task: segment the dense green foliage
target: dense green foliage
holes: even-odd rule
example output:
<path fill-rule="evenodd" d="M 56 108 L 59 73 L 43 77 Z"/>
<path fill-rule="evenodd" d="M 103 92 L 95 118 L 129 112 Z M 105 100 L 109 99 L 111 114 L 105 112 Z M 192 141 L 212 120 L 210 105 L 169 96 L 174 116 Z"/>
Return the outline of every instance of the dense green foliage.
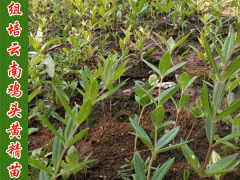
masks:
<path fill-rule="evenodd" d="M 157 154 L 177 148 L 181 148 L 186 159 L 201 179 L 212 176 L 215 180 L 222 179 L 225 174 L 232 171 L 240 162 L 238 155 L 240 136 L 240 100 L 235 97 L 234 90 L 240 83 L 240 58 L 239 54 L 240 44 L 240 20 L 240 2 L 236 0 L 229 2 L 225 0 L 216 0 L 209 2 L 201 0 L 138 0 L 125 0 L 121 1 L 115 0 L 30 0 L 29 5 L 29 97 L 29 120 L 34 118 L 40 121 L 43 126 L 50 129 L 55 136 L 53 140 L 51 152 L 46 153 L 38 149 L 31 152 L 29 158 L 29 163 L 41 171 L 33 171 L 31 167 L 30 179 L 56 179 L 60 176 L 64 179 L 68 179 L 72 173 L 76 180 L 78 171 L 86 171 L 89 163 L 93 162 L 90 155 L 83 161 L 79 163 L 79 155 L 74 143 L 84 138 L 89 129 L 88 115 L 94 110 L 95 104 L 109 97 L 127 83 L 127 79 L 121 82 L 121 77 L 130 67 L 129 62 L 132 57 L 139 59 L 141 63 L 150 67 L 155 72 L 149 78 L 147 83 L 135 80 L 135 99 L 141 108 L 141 113 L 130 118 L 129 125 L 135 137 L 135 146 L 132 160 L 127 160 L 128 164 L 123 165 L 126 171 L 134 170 L 133 178 L 137 180 L 162 180 L 174 162 L 174 157 L 156 167 L 152 167 L 152 163 Z M 173 51 L 191 36 L 193 31 L 200 33 L 198 38 L 205 51 L 192 47 L 199 57 L 212 68 L 211 72 L 205 69 L 201 93 L 201 99 L 196 99 L 196 107 L 191 107 L 188 103 L 190 96 L 183 93 L 195 82 L 197 76 L 190 78 L 189 74 L 185 72 L 180 75 L 176 74 L 177 85 L 162 91 L 161 85 L 165 77 L 169 74 L 184 66 L 186 62 L 181 62 L 173 67 L 171 58 Z M 188 146 L 188 138 L 176 144 L 174 140 L 181 128 L 178 124 L 178 116 L 185 107 L 195 116 L 194 125 L 197 118 L 205 118 L 206 132 L 209 143 L 209 148 L 204 164 L 200 164 L 197 156 Z M 154 130 L 149 135 L 144 129 L 141 121 L 145 108 L 152 104 L 156 107 L 151 114 Z M 175 121 L 162 122 L 164 117 L 164 109 L 163 104 L 168 100 L 172 100 L 176 108 L 177 117 Z M 224 137 L 219 137 L 216 133 L 216 124 L 219 120 L 228 121 L 232 126 L 232 133 Z M 164 52 L 158 67 L 147 61 L 146 57 L 153 51 L 152 44 Z M 151 156 L 144 161 L 141 157 L 136 145 L 139 138 L 151 152 Z M 160 32 L 153 31 L 153 25 L 167 20 L 170 28 Z M 65 130 L 55 128 L 50 122 L 49 118 L 54 118 L 65 124 Z M 82 105 L 73 106 L 70 98 L 79 95 L 83 98 Z M 213 149 L 217 144 L 221 144 L 226 156 L 221 158 Z M 188 28 L 189 20 L 193 16 L 197 17 L 194 30 Z M 111 38 L 119 49 L 105 49 Z M 176 31 L 179 37 L 166 39 L 165 35 Z M 86 63 L 97 59 L 99 64 L 88 67 Z M 56 110 L 63 107 L 65 111 L 64 117 L 60 116 Z M 168 125 L 175 125 L 171 130 L 165 130 L 159 139 L 159 135 Z M 225 12 L 230 9 L 234 12 L 231 16 L 224 16 Z M 172 96 L 176 93 L 180 93 L 181 97 L 178 101 Z M 179 60 L 190 51 L 186 50 L 179 55 Z M 86 120 L 87 128 L 78 131 Z M 153 96 L 151 92 L 158 87 L 157 96 Z M 38 130 L 34 128 L 29 128 L 29 135 Z M 189 171 L 185 170 L 184 179 L 188 179 Z M 205 80 L 206 73 L 211 79 L 211 83 Z M 135 43 L 131 42 L 131 37 L 135 38 Z M 211 87 L 213 93 L 208 93 Z M 228 154 L 233 150 L 235 154 Z M 152 45 L 145 43 L 151 41 Z M 168 145 L 173 141 L 172 146 Z M 133 52 L 131 47 L 135 47 Z M 162 42 L 161 46 L 158 42 Z"/>

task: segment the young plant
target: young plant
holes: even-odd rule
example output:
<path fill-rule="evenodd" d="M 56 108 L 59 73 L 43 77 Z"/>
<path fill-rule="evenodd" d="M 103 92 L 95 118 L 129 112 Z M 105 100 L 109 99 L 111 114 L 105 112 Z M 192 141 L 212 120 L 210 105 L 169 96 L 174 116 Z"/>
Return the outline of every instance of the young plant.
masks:
<path fill-rule="evenodd" d="M 68 156 L 66 158 L 68 165 L 63 161 L 64 155 L 71 146 L 77 141 L 81 140 L 85 135 L 88 131 L 88 128 L 81 131 L 77 133 L 79 127 L 86 119 L 89 115 L 92 109 L 91 100 L 89 99 L 84 102 L 79 111 L 76 107 L 72 110 L 67 103 L 65 98 L 61 92 L 56 86 L 54 88 L 62 104 L 69 116 L 66 120 L 67 125 L 64 134 L 61 128 L 58 129 L 58 131 L 54 128 L 47 118 L 39 114 L 39 117 L 53 133 L 55 136 L 53 143 L 52 154 L 52 166 L 45 166 L 45 164 L 30 157 L 28 159 L 29 163 L 43 171 L 39 172 L 41 177 L 43 173 L 48 177 L 52 176 L 52 179 L 56 180 L 58 176 L 65 176 L 71 172 L 75 174 L 77 172 L 83 168 L 83 166 L 93 161 L 86 159 L 82 162 L 78 163 L 74 154 L 74 162 L 72 161 L 73 159 Z M 70 149 L 69 156 L 71 153 L 72 149 Z M 63 167 L 63 169 L 60 168 Z"/>
<path fill-rule="evenodd" d="M 178 127 L 175 128 L 169 131 L 169 130 L 165 131 L 165 134 L 159 139 L 158 140 L 157 135 L 159 132 L 159 128 L 163 126 L 162 122 L 164 117 L 164 109 L 162 105 L 156 107 L 152 113 L 152 121 L 155 128 L 154 133 L 154 145 L 152 142 L 150 138 L 147 134 L 138 124 L 135 119 L 130 119 L 132 127 L 134 128 L 135 132 L 136 133 L 132 133 L 140 138 L 146 146 L 150 149 L 152 154 L 150 160 L 147 172 L 145 172 L 143 163 L 141 159 L 140 154 L 137 152 L 134 157 L 135 176 L 135 180 L 136 179 L 150 180 L 151 174 L 152 165 L 153 161 L 157 154 L 177 148 L 181 147 L 181 146 L 188 142 L 186 142 L 166 147 L 165 146 L 171 142 L 174 139 L 178 132 L 180 128 Z M 170 168 L 174 160 L 174 158 L 172 158 L 161 166 L 158 166 L 155 171 L 151 179 L 153 180 L 162 179 L 166 174 Z"/>
<path fill-rule="evenodd" d="M 139 31 L 135 30 L 136 34 L 137 34 L 138 40 L 136 40 L 137 44 L 137 47 L 141 54 L 140 59 L 142 64 L 142 59 L 143 59 L 150 53 L 151 53 L 154 48 L 149 49 L 147 50 L 148 47 L 152 45 L 153 44 L 150 44 L 144 47 L 144 45 L 143 44 L 146 39 L 149 38 L 150 31 L 147 30 L 148 26 L 147 26 L 143 29 L 144 28 L 140 27 Z M 143 66 L 142 67 L 143 69 Z"/>
<path fill-rule="evenodd" d="M 118 58 L 118 54 L 117 53 L 113 55 L 111 54 L 110 53 L 107 59 L 100 55 L 99 57 L 103 62 L 103 66 L 100 61 L 99 63 L 98 61 L 99 73 L 99 74 L 103 83 L 103 87 L 101 93 L 105 90 L 108 89 L 110 91 L 114 89 L 113 84 L 116 80 L 120 78 L 124 72 L 128 70 L 131 67 L 125 67 L 129 60 L 127 60 L 123 61 L 120 65 L 118 64 L 119 62 L 122 58 Z M 110 102 L 110 112 L 112 112 L 111 109 L 111 99 Z"/>
<path fill-rule="evenodd" d="M 223 108 L 222 106 L 226 89 L 226 82 L 238 73 L 239 71 L 240 56 L 232 60 L 232 56 L 240 44 L 240 32 L 235 34 L 232 27 L 230 27 L 229 33 L 221 50 L 218 46 L 216 40 L 212 35 L 208 27 L 206 25 L 206 30 L 207 30 L 221 61 L 221 64 L 217 66 L 214 57 L 207 39 L 203 33 L 202 45 L 203 44 L 209 61 L 214 71 L 214 76 L 216 80 L 214 81 L 213 88 L 212 102 L 210 105 L 210 97 L 207 85 L 204 81 L 201 92 L 201 97 L 202 105 L 205 110 L 206 122 L 205 124 L 207 137 L 209 142 L 209 146 L 206 158 L 202 168 L 197 157 L 191 149 L 186 145 L 184 145 L 181 147 L 185 157 L 194 169 L 198 174 L 200 178 L 223 175 L 234 170 L 234 167 L 236 167 L 240 161 L 237 157 L 238 155 L 237 153 L 227 156 L 220 160 L 211 162 L 211 157 L 214 157 L 213 148 L 220 143 L 226 144 L 228 140 L 240 137 L 240 131 L 234 131 L 230 134 L 224 137 L 220 138 L 216 135 L 217 127 L 216 125 L 219 120 L 230 116 L 240 108 L 240 99 L 235 100 L 228 105 L 227 107 Z M 234 126 L 236 127 L 235 121 Z"/>
<path fill-rule="evenodd" d="M 191 33 L 190 33 L 182 38 L 183 39 L 180 39 L 180 35 L 176 40 L 172 40 L 174 39 L 171 37 L 167 40 L 165 40 L 165 38 L 155 33 L 154 33 L 166 46 L 171 55 L 173 51 L 185 41 Z"/>
<path fill-rule="evenodd" d="M 173 101 L 177 111 L 176 119 L 175 124 L 175 128 L 177 125 L 178 117 L 181 110 L 181 109 L 187 105 L 189 99 L 189 95 L 183 95 L 186 90 L 186 89 L 190 87 L 197 77 L 198 76 L 194 76 L 191 80 L 189 74 L 185 72 L 180 75 L 182 76 L 180 76 L 176 74 L 175 77 L 176 75 L 176 79 L 178 83 L 179 85 L 180 83 L 181 93 L 181 97 L 179 101 L 179 104 L 177 104 L 176 100 L 171 96 L 172 101 Z"/>
<path fill-rule="evenodd" d="M 175 66 L 170 68 L 170 64 L 171 60 L 170 52 L 168 50 L 163 56 L 159 64 L 159 69 L 157 68 L 152 64 L 144 60 L 143 61 L 156 72 L 161 77 L 158 77 L 158 81 L 157 81 L 155 86 L 157 86 L 157 85 L 160 80 L 160 84 L 162 84 L 162 82 L 165 76 L 179 68 L 185 64 L 186 62 L 181 63 Z M 165 102 L 165 99 L 161 99 L 161 86 L 159 85 L 158 102 L 158 106 Z M 170 88 L 167 91 L 171 92 L 170 96 L 176 92 L 178 90 L 179 86 L 174 87 Z"/>

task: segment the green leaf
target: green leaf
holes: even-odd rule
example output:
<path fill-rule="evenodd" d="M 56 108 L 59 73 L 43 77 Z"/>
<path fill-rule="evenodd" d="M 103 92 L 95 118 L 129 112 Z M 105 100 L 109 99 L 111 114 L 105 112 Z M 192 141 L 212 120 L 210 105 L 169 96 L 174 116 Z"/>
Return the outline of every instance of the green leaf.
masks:
<path fill-rule="evenodd" d="M 212 95 L 213 103 L 213 107 L 217 107 L 216 106 L 217 97 L 220 86 L 220 82 L 217 78 L 216 81 L 214 85 L 213 92 L 213 97 Z M 220 92 L 220 95 L 218 101 L 218 107 L 219 109 L 222 103 L 223 97 L 224 99 L 225 89 L 225 83 L 223 83 L 222 88 Z"/>
<path fill-rule="evenodd" d="M 63 40 L 65 38 L 56 38 L 52 39 L 46 43 L 41 47 L 41 54 L 43 52 L 45 48 L 46 48 L 53 43 L 60 40 Z"/>
<path fill-rule="evenodd" d="M 56 135 L 53 142 L 52 151 L 52 155 L 53 167 L 56 172 L 59 161 L 63 160 L 59 158 L 61 158 L 61 155 L 64 149 L 64 145 Z M 61 137 L 62 139 L 63 137 L 63 133 L 61 128 L 59 128 L 58 132 Z"/>
<path fill-rule="evenodd" d="M 170 125 L 175 124 L 175 121 L 169 121 L 165 122 L 159 125 L 157 130 L 157 134 L 158 134 L 166 127 Z M 155 135 L 155 130 L 153 131 L 152 132 L 150 136 L 154 138 L 156 137 L 154 137 Z"/>
<path fill-rule="evenodd" d="M 232 132 L 232 133 L 228 135 L 223 138 L 221 138 L 214 143 L 213 146 L 215 146 L 226 141 L 233 139 L 237 137 L 240 137 L 240 131 L 234 131 L 236 132 Z"/>
<path fill-rule="evenodd" d="M 173 159 L 170 159 L 163 164 L 160 168 L 156 170 L 152 178 L 152 180 L 162 180 L 167 173 L 171 167 L 173 163 L 175 158 L 171 158 Z"/>
<path fill-rule="evenodd" d="M 180 99 L 179 104 L 179 110 L 180 110 L 188 103 L 189 99 L 189 95 L 185 95 Z"/>
<path fill-rule="evenodd" d="M 204 108 L 209 114 L 212 119 L 213 119 L 213 115 L 214 117 L 212 110 L 210 106 L 209 97 L 207 86 L 204 82 L 203 84 L 201 94 L 201 100 Z"/>
<path fill-rule="evenodd" d="M 72 135 L 72 134 L 76 127 L 76 125 L 75 121 L 71 118 L 69 118 L 65 131 L 64 136 L 65 142 L 67 143 Z"/>
<path fill-rule="evenodd" d="M 45 56 L 44 55 L 40 55 L 39 57 L 33 60 L 33 63 L 31 60 L 30 66 L 33 67 L 35 67 L 33 66 L 41 62 L 42 60 Z"/>
<path fill-rule="evenodd" d="M 152 121 L 155 127 L 157 127 L 162 123 L 164 116 L 164 109 L 162 105 L 154 109 L 151 116 L 152 116 Z"/>
<path fill-rule="evenodd" d="M 136 152 L 135 156 L 134 157 L 134 166 L 136 175 L 136 179 L 141 180 L 146 180 L 146 176 L 143 162 L 142 162 L 139 152 Z"/>
<path fill-rule="evenodd" d="M 156 151 L 157 151 L 168 144 L 169 143 L 174 139 L 179 131 L 180 128 L 178 127 L 175 128 L 169 131 L 160 138 L 157 143 L 156 147 Z"/>
<path fill-rule="evenodd" d="M 225 168 L 231 164 L 237 157 L 237 154 L 232 154 L 234 155 L 230 155 L 222 159 L 211 165 L 207 167 L 204 173 L 204 175 L 205 177 L 211 175 L 209 174 L 213 174 L 217 175 L 220 171 L 225 170 Z"/>
<path fill-rule="evenodd" d="M 138 6 L 136 10 L 137 13 L 140 13 L 142 10 L 144 6 L 146 0 L 141 0 L 138 5 Z"/>
<path fill-rule="evenodd" d="M 146 133 L 134 120 L 130 118 L 131 123 L 133 127 L 137 133 L 136 134 L 143 142 L 150 150 L 151 148 L 151 151 L 154 151 L 154 149 L 151 141 L 149 137 Z"/>
<path fill-rule="evenodd" d="M 215 62 L 214 57 L 213 55 L 210 47 L 204 34 L 203 35 L 204 41 L 203 43 L 207 56 L 210 63 L 214 71 L 217 75 L 220 80 L 220 74 Z"/>
<path fill-rule="evenodd" d="M 151 104 L 152 103 L 149 97 L 147 96 L 143 96 L 142 98 L 141 96 L 139 103 L 144 107 L 145 107 Z"/>
<path fill-rule="evenodd" d="M 224 110 L 219 114 L 218 115 L 216 118 L 216 120 L 220 120 L 218 119 L 223 118 L 237 111 L 240 107 L 240 99 L 239 99 L 235 101 L 228 107 L 228 108 Z"/>
<path fill-rule="evenodd" d="M 138 39 L 137 44 L 138 50 L 141 51 L 143 50 L 143 45 L 141 41 L 139 40 Z"/>
<path fill-rule="evenodd" d="M 235 44 L 237 48 L 240 44 L 240 31 L 238 31 L 236 38 L 236 43 Z"/>
<path fill-rule="evenodd" d="M 172 51 L 180 45 L 188 38 L 191 33 L 190 33 L 184 37 L 176 43 L 172 50 Z"/>
<path fill-rule="evenodd" d="M 233 122 L 234 127 L 238 127 L 236 126 L 240 125 L 240 115 L 236 116 Z"/>
<path fill-rule="evenodd" d="M 28 102 L 29 102 L 37 95 L 41 88 L 40 86 L 39 88 L 35 89 L 34 92 L 31 93 L 28 97 Z"/>
<path fill-rule="evenodd" d="M 69 166 L 72 167 L 78 164 L 79 159 L 79 155 L 77 149 L 73 146 L 71 146 L 68 151 L 66 158 L 66 160 Z M 73 172 L 76 173 L 78 172 Z"/>
<path fill-rule="evenodd" d="M 157 107 L 157 104 L 155 100 L 150 94 L 150 93 L 143 88 L 139 83 L 135 81 L 135 85 L 136 89 L 135 92 L 141 95 L 144 91 L 145 95 L 147 95 L 147 96 Z"/>
<path fill-rule="evenodd" d="M 94 161 L 95 160 L 88 160 L 84 161 L 76 165 L 75 166 L 68 169 L 65 169 L 58 174 L 57 176 L 60 176 L 66 173 L 75 171 L 77 169 L 81 168 L 81 167 Z"/>
<path fill-rule="evenodd" d="M 174 49 L 174 47 L 176 44 L 172 37 L 170 37 L 167 41 L 167 42 L 169 46 L 169 51 L 172 53 Z"/>
<path fill-rule="evenodd" d="M 221 160 L 221 158 L 217 152 L 213 150 L 211 154 L 211 156 L 210 160 L 209 165 L 211 165 L 215 163 L 220 160 Z"/>
<path fill-rule="evenodd" d="M 224 76 L 224 80 L 226 80 L 232 76 L 238 69 L 239 71 L 240 63 L 240 54 L 230 65 L 227 70 Z"/>
<path fill-rule="evenodd" d="M 144 58 L 153 51 L 154 48 L 152 48 L 150 49 L 145 52 L 143 52 L 141 53 L 141 57 Z"/>
<path fill-rule="evenodd" d="M 123 53 L 124 50 L 124 43 L 122 39 L 120 39 L 119 42 L 120 48 Z"/>
<path fill-rule="evenodd" d="M 49 112 L 51 113 L 52 117 L 53 117 L 64 123 L 67 123 L 64 121 L 66 120 L 62 118 L 59 114 L 54 111 Z"/>
<path fill-rule="evenodd" d="M 38 116 L 41 120 L 41 122 L 42 120 L 44 124 L 52 131 L 55 136 L 59 138 L 62 142 L 63 144 L 64 142 L 64 141 L 60 134 L 58 132 L 52 125 L 45 116 L 38 114 Z"/>
<path fill-rule="evenodd" d="M 195 170 L 199 175 L 203 174 L 201 172 L 201 166 L 199 161 L 197 157 L 194 153 L 188 146 L 186 143 L 185 145 L 181 146 L 182 151 L 185 157 L 189 163 Z M 185 142 L 182 139 L 181 138 L 181 143 Z"/>
<path fill-rule="evenodd" d="M 89 129 L 90 128 L 87 128 L 81 131 L 76 135 L 68 142 L 67 147 L 71 146 L 72 145 L 76 142 L 80 140 L 85 136 Z"/>
<path fill-rule="evenodd" d="M 178 64 L 173 67 L 170 68 L 170 70 L 169 68 L 165 74 L 165 76 L 171 73 L 176 70 L 188 62 L 184 62 L 179 64 Z"/>
<path fill-rule="evenodd" d="M 51 178 L 48 172 L 44 171 L 41 169 L 39 175 L 39 180 L 50 180 Z"/>
<path fill-rule="evenodd" d="M 170 50 L 170 47 L 168 43 L 164 38 L 165 37 L 163 37 L 159 35 L 154 32 L 155 35 L 166 45 L 169 50 Z"/>
<path fill-rule="evenodd" d="M 197 79 L 198 76 L 194 76 L 188 83 L 185 87 L 185 90 L 191 86 L 193 82 Z"/>
<path fill-rule="evenodd" d="M 159 104 L 161 105 L 165 102 L 179 89 L 180 85 L 177 86 L 173 87 L 172 87 L 162 92 L 160 95 L 159 102 L 160 100 Z"/>
<path fill-rule="evenodd" d="M 181 88 L 183 92 L 186 88 L 186 87 L 188 84 L 190 80 L 190 77 L 188 73 L 184 72 L 185 73 L 182 73 L 180 77 L 181 87 Z"/>
<path fill-rule="evenodd" d="M 212 120 L 209 114 L 207 114 L 206 117 L 205 130 L 206 128 L 206 134 L 209 142 L 211 142 L 212 134 L 212 127 L 213 125 Z"/>
<path fill-rule="evenodd" d="M 190 171 L 188 170 L 184 170 L 184 177 L 183 175 L 184 180 L 188 180 L 188 179 L 190 175 Z"/>
<path fill-rule="evenodd" d="M 161 76 L 162 80 L 164 78 L 165 74 L 169 69 L 170 68 L 171 58 L 170 53 L 168 50 L 163 56 L 159 64 L 159 69 Z"/>
<path fill-rule="evenodd" d="M 45 54 L 44 60 L 43 58 L 42 63 L 46 65 L 46 70 L 49 76 L 53 78 L 55 73 L 55 65 L 54 61 L 50 55 L 51 54 L 47 54 L 46 56 Z"/>
<path fill-rule="evenodd" d="M 121 87 L 125 84 L 128 79 L 125 80 L 121 83 L 117 85 L 117 86 L 110 90 L 105 93 L 99 97 L 97 99 L 93 104 L 94 104 L 102 100 L 103 99 L 107 98 L 109 96 L 114 93 Z"/>
<path fill-rule="evenodd" d="M 161 76 L 161 74 L 158 68 L 157 69 L 154 65 L 143 59 L 142 58 L 143 62 L 144 62 L 151 68 Z"/>
<path fill-rule="evenodd" d="M 187 142 L 185 142 L 173 145 L 166 147 L 161 149 L 156 152 L 157 154 L 163 152 L 164 152 L 178 148 L 185 144 L 189 142 L 188 140 Z"/>
<path fill-rule="evenodd" d="M 226 62 L 228 58 L 229 58 L 231 54 L 234 49 L 235 43 L 235 34 L 233 29 L 231 25 L 230 27 L 229 34 L 225 41 L 223 48 L 223 54 L 225 61 Z"/>
<path fill-rule="evenodd" d="M 210 37 L 211 37 L 211 39 L 213 42 L 214 46 L 216 49 L 218 53 L 218 54 L 220 57 L 223 63 L 224 62 L 225 64 L 225 59 L 224 59 L 222 50 L 219 48 L 217 42 L 216 44 L 216 40 L 217 38 L 219 42 L 223 47 L 223 44 L 217 36 L 216 35 L 216 39 L 213 37 L 211 32 L 206 24 L 205 25 L 205 26 L 208 32 Z"/>
<path fill-rule="evenodd" d="M 240 83 L 240 77 L 238 78 L 233 82 L 231 84 L 229 90 L 230 92 L 234 90 Z"/>
<path fill-rule="evenodd" d="M 54 90 L 55 90 L 57 95 L 58 95 L 60 101 L 67 113 L 74 119 L 75 119 L 75 116 L 72 111 L 66 100 L 66 99 L 62 93 L 61 90 L 54 86 Z"/>
<path fill-rule="evenodd" d="M 78 125 L 85 121 L 89 115 L 92 109 L 92 104 L 91 99 L 87 99 L 89 100 L 85 101 L 81 107 L 79 112 L 75 120 Z"/>
<path fill-rule="evenodd" d="M 39 161 L 34 159 L 30 157 L 28 157 L 28 162 L 33 166 L 39 169 L 47 172 L 53 175 L 55 173 L 47 167 L 46 166 L 46 165 L 41 162 L 39 162 Z"/>
<path fill-rule="evenodd" d="M 36 51 L 39 53 L 40 53 L 40 48 L 37 42 L 32 39 L 34 38 L 30 37 L 29 38 L 29 43 L 34 49 Z"/>

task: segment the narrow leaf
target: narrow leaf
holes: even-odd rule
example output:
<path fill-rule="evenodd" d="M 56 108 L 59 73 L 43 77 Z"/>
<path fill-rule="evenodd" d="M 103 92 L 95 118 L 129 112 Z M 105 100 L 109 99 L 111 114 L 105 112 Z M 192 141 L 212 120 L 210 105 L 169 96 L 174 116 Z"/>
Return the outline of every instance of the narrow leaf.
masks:
<path fill-rule="evenodd" d="M 162 180 L 167 173 L 171 167 L 173 163 L 175 158 L 171 158 L 173 159 L 170 159 L 166 162 L 158 169 L 157 169 L 152 178 L 152 180 Z"/>
<path fill-rule="evenodd" d="M 201 94 L 201 100 L 204 108 L 209 114 L 212 119 L 214 115 L 213 114 L 212 110 L 210 106 L 209 97 L 207 86 L 204 82 L 203 84 Z"/>
<path fill-rule="evenodd" d="M 62 142 L 63 144 L 64 142 L 64 140 L 63 139 L 58 132 L 52 125 L 45 116 L 38 114 L 38 116 L 41 120 L 41 122 L 42 120 L 44 124 L 52 131 L 54 135 L 58 137 Z"/>
<path fill-rule="evenodd" d="M 70 116 L 74 119 L 75 119 L 75 116 L 72 111 L 66 100 L 66 99 L 58 88 L 54 86 L 54 90 L 55 90 L 58 96 L 60 101 L 62 104 L 64 108 Z"/>
<path fill-rule="evenodd" d="M 81 131 L 75 136 L 71 139 L 67 145 L 67 147 L 71 146 L 72 145 L 76 142 L 80 140 L 85 136 L 89 129 L 87 128 Z"/>
<path fill-rule="evenodd" d="M 28 162 L 35 167 L 42 170 L 47 172 L 53 175 L 55 173 L 47 167 L 46 166 L 46 165 L 41 162 L 30 157 L 28 157 Z"/>
<path fill-rule="evenodd" d="M 136 175 L 136 179 L 141 180 L 146 180 L 146 176 L 143 163 L 142 162 L 139 152 L 136 152 L 135 156 L 134 157 L 134 166 Z"/>
<path fill-rule="evenodd" d="M 216 118 L 216 120 L 220 120 L 218 119 L 223 118 L 237 111 L 240 107 L 240 99 L 237 100 L 231 104 L 228 108 L 224 110 L 219 114 L 218 115 Z"/>

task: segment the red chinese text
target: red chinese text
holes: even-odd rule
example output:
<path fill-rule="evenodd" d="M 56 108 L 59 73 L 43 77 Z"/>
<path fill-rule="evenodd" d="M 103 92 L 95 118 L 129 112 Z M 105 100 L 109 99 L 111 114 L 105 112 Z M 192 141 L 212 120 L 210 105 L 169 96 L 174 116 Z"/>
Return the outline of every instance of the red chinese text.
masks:
<path fill-rule="evenodd" d="M 21 97 L 23 93 L 20 89 L 20 83 L 19 85 L 18 81 L 14 81 L 14 84 L 9 85 L 7 90 L 7 94 L 11 94 L 11 98 L 12 97 L 20 98 Z"/>
<path fill-rule="evenodd" d="M 22 73 L 22 69 L 17 66 L 19 66 L 13 59 L 12 63 L 13 64 L 9 66 L 10 68 L 10 70 L 8 70 L 8 75 L 9 77 L 13 77 L 15 80 L 15 78 L 19 79 L 21 77 Z"/>
<path fill-rule="evenodd" d="M 9 27 L 6 28 L 8 32 L 8 33 L 11 37 L 12 34 L 14 37 L 20 36 L 20 35 L 22 28 L 18 26 L 20 26 L 20 25 L 18 21 L 15 21 L 14 25 L 13 23 L 12 25 L 10 22 Z"/>
<path fill-rule="evenodd" d="M 19 108 L 18 107 L 18 102 L 13 102 L 15 103 L 11 103 L 10 109 L 7 113 L 7 115 L 11 118 L 15 116 L 19 117 L 20 118 L 21 118 L 21 114 L 17 112 L 19 112 L 23 111 Z"/>
<path fill-rule="evenodd" d="M 8 7 L 8 11 L 10 16 L 17 15 L 22 15 L 23 14 L 20 10 L 21 5 L 18 3 L 16 3 L 12 1 L 10 5 Z"/>
<path fill-rule="evenodd" d="M 12 46 L 6 50 L 11 54 L 9 55 L 13 56 L 15 53 L 18 57 L 20 54 L 19 48 L 20 50 L 21 48 L 18 43 L 19 42 L 12 42 Z"/>
<path fill-rule="evenodd" d="M 18 178 L 21 172 L 19 169 L 23 168 L 22 167 L 18 162 L 15 162 L 8 167 L 10 177 L 13 178 Z"/>
<path fill-rule="evenodd" d="M 5 151 L 12 157 L 13 157 L 13 152 L 14 154 L 14 158 L 16 158 L 20 159 L 21 155 L 21 151 L 22 147 L 21 149 L 21 144 L 17 141 L 15 145 L 12 141 L 11 144 L 7 147 L 9 148 Z"/>
<path fill-rule="evenodd" d="M 9 132 L 12 134 L 8 136 L 10 137 L 11 140 L 15 135 L 16 138 L 21 139 L 21 135 L 19 133 L 21 132 L 19 131 L 23 129 L 22 128 L 19 123 L 18 121 L 14 121 L 16 122 L 11 124 L 13 125 L 9 126 L 12 128 L 6 130 L 7 134 Z"/>

